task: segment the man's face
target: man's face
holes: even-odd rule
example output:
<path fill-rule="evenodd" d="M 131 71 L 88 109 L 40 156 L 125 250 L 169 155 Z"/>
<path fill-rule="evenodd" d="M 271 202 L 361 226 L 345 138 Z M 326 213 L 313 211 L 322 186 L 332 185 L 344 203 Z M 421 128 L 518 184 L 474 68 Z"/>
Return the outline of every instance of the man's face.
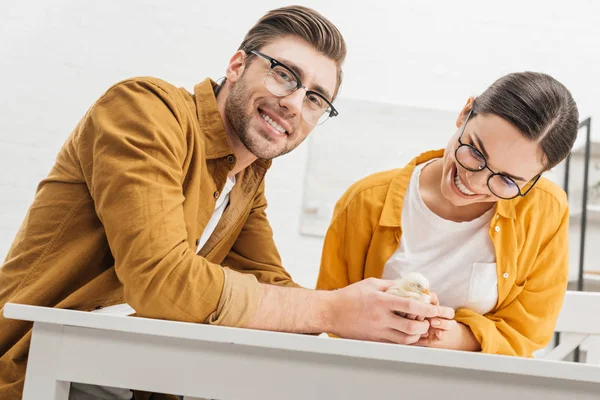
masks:
<path fill-rule="evenodd" d="M 226 117 L 245 147 L 258 158 L 271 159 L 287 153 L 297 147 L 308 135 L 316 125 L 307 122 L 302 116 L 303 104 L 306 91 L 301 88 L 286 96 L 279 97 L 269 91 L 265 85 L 265 78 L 270 69 L 270 61 L 258 56 L 254 56 L 233 85 L 225 104 Z M 337 67 L 335 62 L 315 49 L 302 39 L 295 37 L 285 37 L 272 42 L 258 50 L 262 53 L 273 58 L 294 70 L 301 80 L 303 86 L 310 90 L 318 91 L 331 101 L 337 83 Z"/>

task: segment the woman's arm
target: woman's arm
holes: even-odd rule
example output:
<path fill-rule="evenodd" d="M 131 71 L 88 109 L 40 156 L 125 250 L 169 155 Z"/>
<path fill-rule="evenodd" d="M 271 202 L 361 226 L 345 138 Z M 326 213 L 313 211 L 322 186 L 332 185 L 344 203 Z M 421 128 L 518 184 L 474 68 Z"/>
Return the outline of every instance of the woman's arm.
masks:
<path fill-rule="evenodd" d="M 468 309 L 460 309 L 456 311 L 455 319 L 458 323 L 458 329 L 442 333 L 442 338 L 437 341 L 433 337 L 423 344 L 432 347 L 453 348 L 476 351 L 475 342 L 479 345 L 481 351 L 486 353 L 532 357 L 533 352 L 546 346 L 551 339 L 557 319 L 561 309 L 568 281 L 568 207 L 560 210 L 561 217 L 557 227 L 549 237 L 541 242 L 531 266 L 525 279 L 511 290 L 518 291 L 512 300 L 506 301 L 494 312 L 482 315 Z"/>
<path fill-rule="evenodd" d="M 437 330 L 432 322 L 432 328 L 428 336 L 420 339 L 416 344 L 416 345 L 434 348 L 439 348 L 455 350 L 472 351 L 481 351 L 481 346 L 469 327 L 461 323 L 457 323 L 453 325 L 452 329 L 446 330 Z"/>

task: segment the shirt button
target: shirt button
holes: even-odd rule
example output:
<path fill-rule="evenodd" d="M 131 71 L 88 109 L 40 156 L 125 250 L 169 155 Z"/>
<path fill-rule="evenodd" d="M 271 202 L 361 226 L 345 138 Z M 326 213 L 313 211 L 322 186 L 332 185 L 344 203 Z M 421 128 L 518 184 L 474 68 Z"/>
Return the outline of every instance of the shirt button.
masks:
<path fill-rule="evenodd" d="M 219 196 L 219 191 L 215 191 L 213 195 L 216 200 Z"/>
<path fill-rule="evenodd" d="M 500 231 L 500 227 L 498 226 L 496 226 L 495 229 L 496 232 L 499 232 Z"/>
<path fill-rule="evenodd" d="M 496 215 L 495 218 L 496 220 L 499 219 L 499 215 Z"/>
<path fill-rule="evenodd" d="M 504 277 L 505 279 L 509 277 L 509 275 L 506 271 L 503 275 L 503 279 Z"/>
<path fill-rule="evenodd" d="M 232 155 L 228 155 L 226 159 L 229 164 L 233 164 L 235 161 L 235 157 Z"/>
<path fill-rule="evenodd" d="M 196 242 L 196 247 L 199 246 L 200 242 L 200 239 L 197 239 Z"/>

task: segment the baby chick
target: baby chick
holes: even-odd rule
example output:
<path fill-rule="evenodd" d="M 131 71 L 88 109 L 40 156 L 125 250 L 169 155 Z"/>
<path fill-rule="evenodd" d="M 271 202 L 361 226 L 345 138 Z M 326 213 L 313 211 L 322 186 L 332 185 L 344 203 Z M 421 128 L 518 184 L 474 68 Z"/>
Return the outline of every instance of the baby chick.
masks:
<path fill-rule="evenodd" d="M 429 290 L 429 281 L 420 272 L 409 272 L 411 273 L 404 274 L 401 279 L 395 281 L 398 282 L 388 289 L 387 293 L 393 294 L 401 297 L 405 297 L 417 300 L 424 303 L 431 304 L 431 294 Z"/>

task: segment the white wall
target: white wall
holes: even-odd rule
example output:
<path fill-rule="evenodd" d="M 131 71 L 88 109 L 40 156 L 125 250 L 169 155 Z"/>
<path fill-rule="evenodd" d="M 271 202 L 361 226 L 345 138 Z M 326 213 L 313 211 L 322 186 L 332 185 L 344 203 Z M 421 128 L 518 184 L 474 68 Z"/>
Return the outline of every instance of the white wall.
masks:
<path fill-rule="evenodd" d="M 221 2 L 145 0 L 60 1 L 23 0 L 0 2 L 0 200 L 0 257 L 3 258 L 33 196 L 37 183 L 48 171 L 61 144 L 88 107 L 111 83 L 135 75 L 153 75 L 189 89 L 206 76 L 218 78 L 247 30 L 264 12 L 284 3 L 266 0 Z M 600 51 L 600 2 L 589 0 L 504 1 L 500 2 L 463 1 L 385 1 L 324 0 L 300 2 L 317 9 L 336 23 L 346 38 L 349 50 L 342 93 L 344 97 L 361 98 L 458 111 L 468 96 L 480 92 L 501 74 L 526 69 L 548 72 L 566 84 L 577 98 L 582 116 L 592 115 L 600 120 Z M 298 234 L 307 147 L 303 146 L 275 163 L 267 182 L 270 207 L 268 211 L 285 264 L 299 283 L 312 287 L 317 275 L 321 240 Z"/>

